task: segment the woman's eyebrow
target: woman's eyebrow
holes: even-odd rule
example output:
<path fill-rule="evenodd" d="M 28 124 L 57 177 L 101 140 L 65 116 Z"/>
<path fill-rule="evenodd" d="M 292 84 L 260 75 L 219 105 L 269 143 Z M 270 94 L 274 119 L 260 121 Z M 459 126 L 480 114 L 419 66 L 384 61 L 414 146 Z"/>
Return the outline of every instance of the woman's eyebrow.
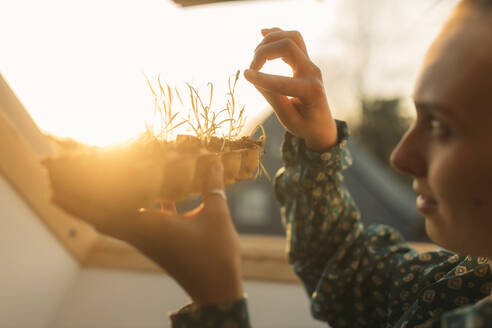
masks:
<path fill-rule="evenodd" d="M 438 103 L 432 102 L 414 101 L 415 106 L 417 110 L 422 112 L 429 113 L 436 113 L 447 116 L 452 116 L 452 113 L 453 114 L 451 109 Z"/>

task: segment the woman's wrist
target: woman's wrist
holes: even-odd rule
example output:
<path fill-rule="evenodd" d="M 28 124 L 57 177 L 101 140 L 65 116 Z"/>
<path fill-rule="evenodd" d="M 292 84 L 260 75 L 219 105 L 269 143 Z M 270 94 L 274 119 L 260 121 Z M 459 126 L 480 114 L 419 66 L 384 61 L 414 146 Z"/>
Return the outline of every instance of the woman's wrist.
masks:
<path fill-rule="evenodd" d="M 308 149 L 314 152 L 318 152 L 320 153 L 325 151 L 336 145 L 338 140 L 338 136 L 337 131 L 336 122 L 333 120 L 323 131 L 312 136 L 304 139 L 306 145 Z"/>
<path fill-rule="evenodd" d="M 232 303 L 244 298 L 244 293 L 241 285 L 237 288 L 233 290 L 222 290 L 218 289 L 209 295 L 205 295 L 200 297 L 194 297 L 193 300 L 194 304 L 199 307 L 217 304 Z"/>
<path fill-rule="evenodd" d="M 192 293 L 191 290 L 189 293 L 194 303 L 200 306 L 227 303 L 233 302 L 244 297 L 244 292 L 243 287 L 242 276 L 240 268 L 235 268 L 233 271 L 221 276 L 216 276 L 212 279 L 203 280 Z"/>

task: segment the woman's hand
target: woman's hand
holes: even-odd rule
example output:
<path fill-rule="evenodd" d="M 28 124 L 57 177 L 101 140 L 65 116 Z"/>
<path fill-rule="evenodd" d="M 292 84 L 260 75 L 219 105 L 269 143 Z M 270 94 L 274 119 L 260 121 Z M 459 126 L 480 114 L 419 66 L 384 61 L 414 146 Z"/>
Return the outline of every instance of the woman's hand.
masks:
<path fill-rule="evenodd" d="M 161 210 L 148 210 L 131 213 L 125 215 L 105 212 L 101 209 L 90 209 L 66 195 L 55 195 L 53 201 L 65 210 L 89 223 L 102 233 L 129 242 L 168 272 L 185 290 L 198 305 L 218 303 L 237 300 L 243 296 L 240 262 L 239 239 L 231 220 L 226 200 L 218 195 L 207 192 L 216 189 L 224 190 L 222 162 L 218 161 L 208 172 L 204 188 L 204 200 L 200 207 L 185 214 L 177 214 L 173 202 L 164 202 Z"/>
<path fill-rule="evenodd" d="M 249 69 L 244 72 L 245 78 L 257 88 L 271 105 L 280 121 L 289 132 L 296 136 L 305 140 L 306 144 L 311 150 L 322 152 L 337 143 L 337 131 L 335 122 L 331 114 L 325 93 L 320 70 L 309 58 L 303 39 L 300 33 L 296 31 L 284 31 L 278 28 L 261 30 L 264 38 L 255 50 L 255 55 Z M 259 71 L 268 60 L 272 60 L 278 58 L 282 59 L 293 69 L 293 78 L 266 74 Z"/>

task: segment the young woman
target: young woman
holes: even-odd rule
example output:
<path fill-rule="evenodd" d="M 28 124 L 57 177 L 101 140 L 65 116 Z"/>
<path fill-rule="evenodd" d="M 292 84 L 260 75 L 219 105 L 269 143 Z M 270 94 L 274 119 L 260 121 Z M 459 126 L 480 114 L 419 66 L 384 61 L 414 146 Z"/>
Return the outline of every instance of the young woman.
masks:
<path fill-rule="evenodd" d="M 262 30 L 264 38 L 257 48 L 250 69 L 245 71 L 245 77 L 265 96 L 288 131 L 282 149 L 284 164 L 275 181 L 275 191 L 283 210 L 288 239 L 290 263 L 305 285 L 314 317 L 327 322 L 333 327 L 492 327 L 492 278 L 487 258 L 492 257 L 492 153 L 487 150 L 492 141 L 492 6 L 492 0 L 463 0 L 429 50 L 417 81 L 414 95 L 417 119 L 393 153 L 391 160 L 395 168 L 413 178 L 418 210 L 425 216 L 427 233 L 434 242 L 449 250 L 420 254 L 409 248 L 397 232 L 386 226 L 362 227 L 359 213 L 344 186 L 341 171 L 350 165 L 350 157 L 345 148 L 348 135 L 347 125 L 332 118 L 321 78 L 320 70 L 311 62 L 300 33 L 275 29 Z M 148 211 L 113 220 L 111 213 L 94 215 L 79 208 L 68 199 L 56 197 L 56 203 L 87 220 L 105 233 L 129 241 L 168 271 L 195 301 L 170 317 L 176 327 L 249 327 L 249 322 L 241 280 L 237 235 L 231 223 L 226 202 L 217 192 L 205 192 L 203 207 L 184 215 L 176 214 L 171 203 L 162 211 Z M 291 78 L 269 75 L 259 72 L 265 61 L 280 57 L 292 67 L 295 75 Z M 212 170 L 205 190 L 223 189 L 221 167 L 218 163 Z M 217 265 L 210 266 L 211 257 Z"/>

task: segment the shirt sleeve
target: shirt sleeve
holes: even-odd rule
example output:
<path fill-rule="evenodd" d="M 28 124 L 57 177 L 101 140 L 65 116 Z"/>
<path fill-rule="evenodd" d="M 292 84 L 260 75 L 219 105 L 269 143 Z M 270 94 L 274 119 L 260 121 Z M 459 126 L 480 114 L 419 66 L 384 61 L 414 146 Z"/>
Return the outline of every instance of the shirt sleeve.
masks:
<path fill-rule="evenodd" d="M 400 260 L 395 254 L 413 258 L 417 253 L 410 249 L 399 234 L 389 227 L 380 225 L 364 229 L 361 221 L 359 212 L 344 184 L 342 171 L 351 165 L 352 159 L 346 147 L 349 133 L 346 122 L 337 121 L 337 126 L 339 139 L 337 144 L 326 152 L 320 153 L 311 152 L 305 145 L 303 140 L 286 133 L 282 147 L 283 168 L 279 170 L 275 179 L 275 192 L 281 207 L 282 220 L 286 230 L 288 255 L 292 267 L 303 283 L 310 299 L 312 315 L 316 318 L 329 323 L 334 327 L 362 327 L 370 324 L 374 327 L 383 326 L 388 317 L 389 292 L 382 289 L 393 284 L 393 274 Z"/>
<path fill-rule="evenodd" d="M 224 327 L 251 328 L 250 324 L 246 298 L 242 298 L 233 302 L 209 305 L 200 307 L 193 303 L 183 307 L 178 311 L 169 315 L 172 323 L 172 328 L 193 328 L 197 327 L 220 328 Z"/>

